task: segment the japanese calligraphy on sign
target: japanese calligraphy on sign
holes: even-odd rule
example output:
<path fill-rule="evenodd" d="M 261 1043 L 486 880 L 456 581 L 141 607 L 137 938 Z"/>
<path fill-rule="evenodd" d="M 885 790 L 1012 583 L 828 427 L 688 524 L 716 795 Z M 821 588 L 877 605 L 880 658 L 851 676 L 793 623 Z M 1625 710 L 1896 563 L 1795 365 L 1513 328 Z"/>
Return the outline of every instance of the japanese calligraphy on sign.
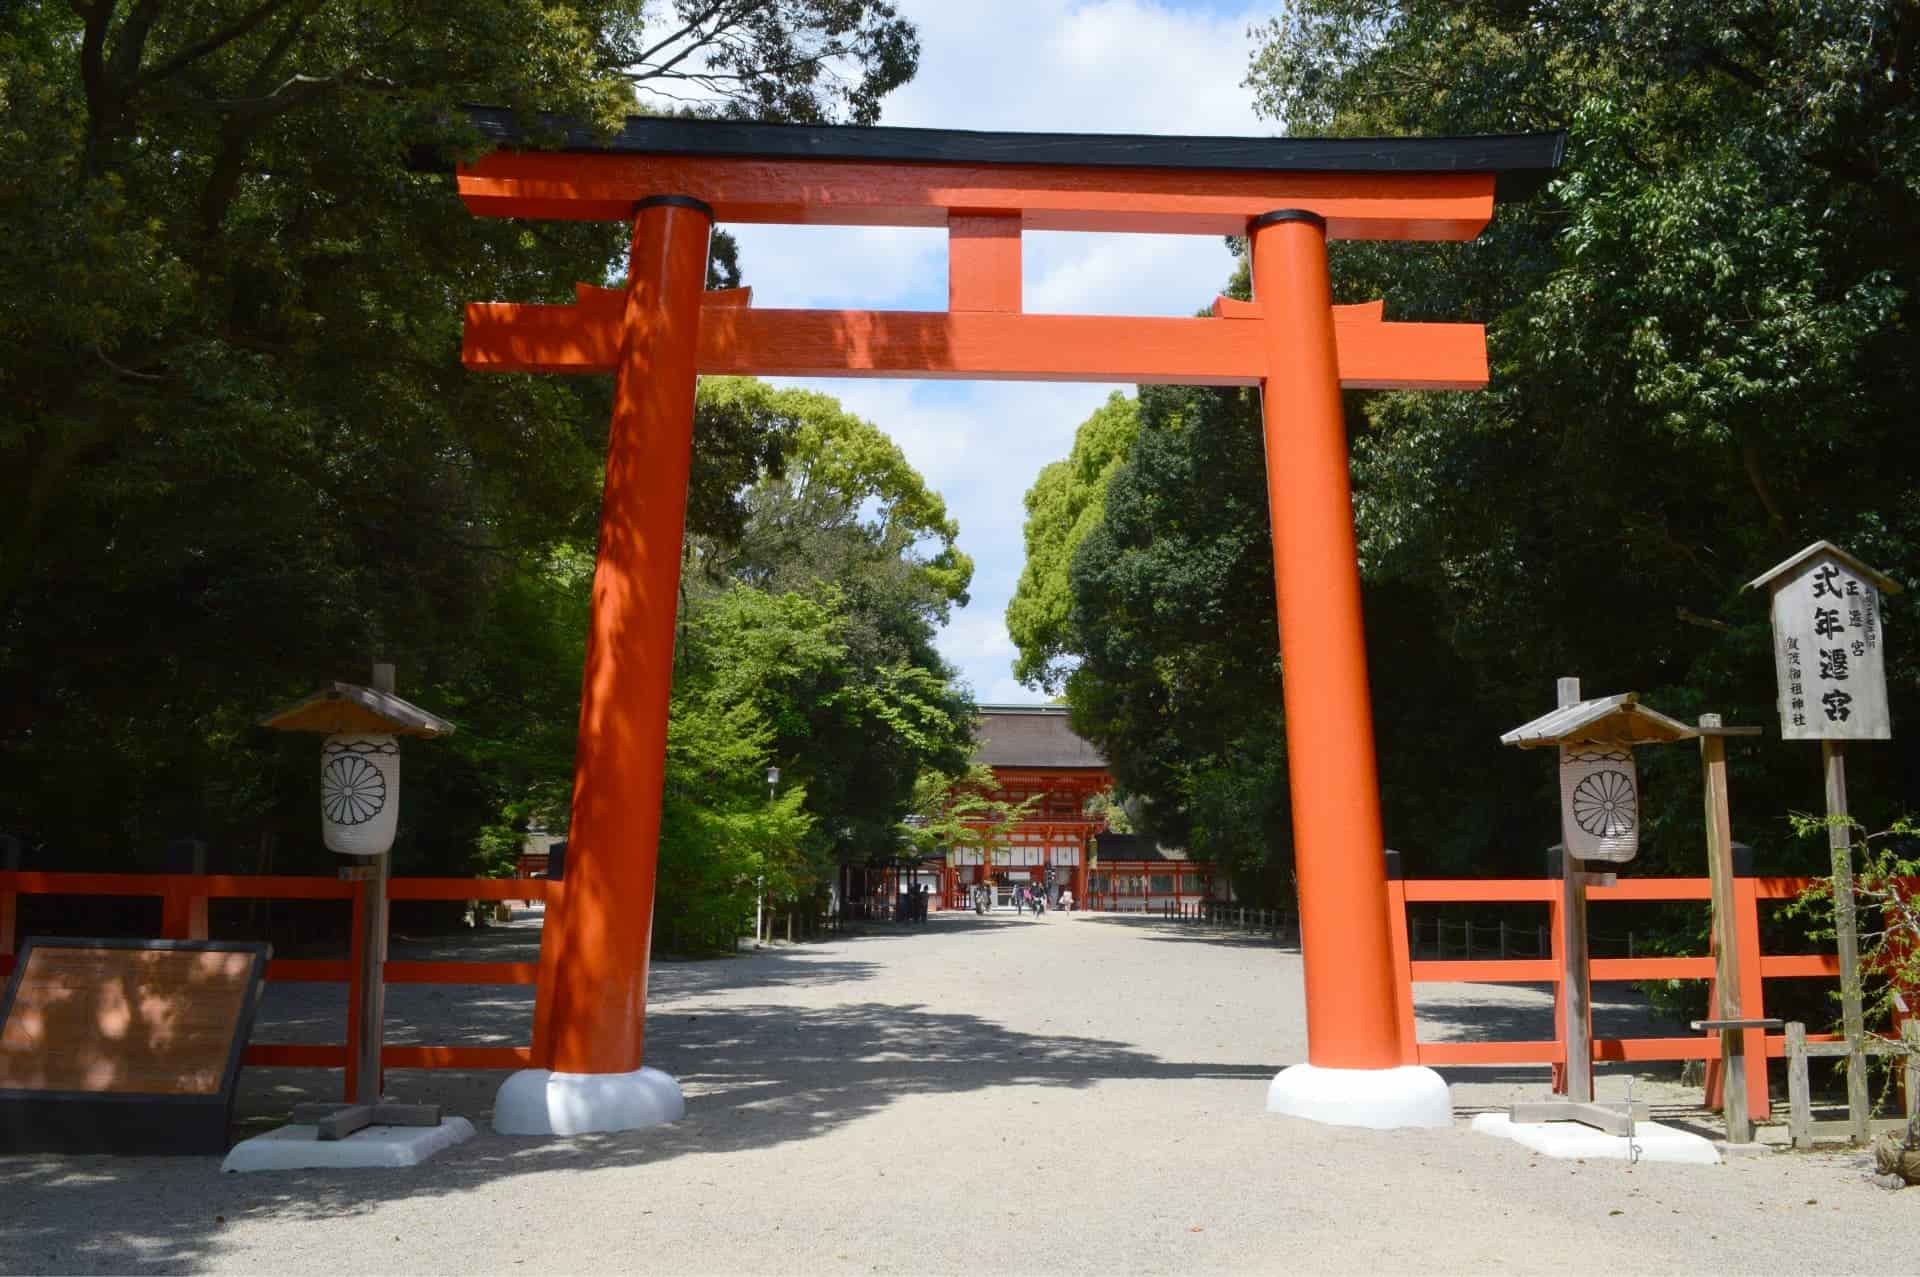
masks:
<path fill-rule="evenodd" d="M 1767 586 L 1772 592 L 1772 620 L 1783 739 L 1878 740 L 1892 736 L 1887 697 L 1880 599 L 1882 591 L 1898 593 L 1898 584 L 1824 540 L 1809 547 L 1749 584 Z"/>

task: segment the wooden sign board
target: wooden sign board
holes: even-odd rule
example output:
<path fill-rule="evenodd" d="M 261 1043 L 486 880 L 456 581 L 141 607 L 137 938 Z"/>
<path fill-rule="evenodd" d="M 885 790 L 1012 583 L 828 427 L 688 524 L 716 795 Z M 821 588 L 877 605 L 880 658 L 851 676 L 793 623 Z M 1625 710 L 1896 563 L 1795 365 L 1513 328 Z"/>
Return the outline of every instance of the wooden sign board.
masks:
<path fill-rule="evenodd" d="M 1783 740 L 1885 740 L 1891 737 L 1885 669 L 1885 648 L 1879 588 L 1887 579 L 1835 547 L 1820 542 L 1755 582 L 1770 587 L 1779 704 Z"/>
<path fill-rule="evenodd" d="M 240 1062 L 258 1003 L 270 946 L 241 942 L 31 938 L 25 942 L 0 1005 L 0 1152 L 46 1151 L 175 1154 L 224 1152 Z"/>

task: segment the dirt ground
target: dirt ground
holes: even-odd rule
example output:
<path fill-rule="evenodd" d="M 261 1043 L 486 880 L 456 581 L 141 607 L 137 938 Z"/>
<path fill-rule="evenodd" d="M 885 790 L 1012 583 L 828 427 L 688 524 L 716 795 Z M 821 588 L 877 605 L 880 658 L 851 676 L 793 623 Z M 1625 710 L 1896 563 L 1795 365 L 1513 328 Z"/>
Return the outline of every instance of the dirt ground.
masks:
<path fill-rule="evenodd" d="M 729 959 L 655 966 L 647 1061 L 682 1081 L 689 1115 L 669 1128 L 566 1140 L 499 1137 L 486 1124 L 499 1073 L 394 1072 L 389 1090 L 473 1118 L 480 1135 L 415 1170 L 222 1175 L 214 1158 L 0 1158 L 0 1272 L 646 1272 L 1592 1271 L 1914 1270 L 1920 1192 L 1886 1192 L 1863 1179 L 1857 1155 L 1760 1155 L 1713 1167 L 1555 1162 L 1466 1129 L 1471 1114 L 1545 1091 L 1543 1068 L 1449 1069 L 1458 1120 L 1451 1130 L 1380 1132 L 1321 1126 L 1264 1114 L 1264 1090 L 1277 1068 L 1305 1058 L 1298 952 L 1251 938 L 1137 917 L 962 915 Z M 392 991 L 390 1041 L 525 1042 L 531 1014 L 527 989 L 401 987 Z M 1551 1037 L 1549 996 L 1525 986 L 1422 986 L 1423 1037 Z M 338 1041 L 343 991 L 337 986 L 271 987 L 256 1040 Z M 297 1099 L 336 1099 L 337 1073 L 275 1069 L 247 1073 L 239 1113 L 248 1131 L 270 1128 Z M 394 955 L 523 959 L 537 942 L 536 915 L 472 939 L 396 944 Z M 1708 1127 L 1696 1091 L 1643 1071 L 1635 1083 L 1662 1119 Z M 1644 1032 L 1647 1009 L 1629 998 L 1597 1007 L 1599 1032 Z M 1601 1094 L 1622 1094 L 1629 1073 L 1604 1072 Z"/>

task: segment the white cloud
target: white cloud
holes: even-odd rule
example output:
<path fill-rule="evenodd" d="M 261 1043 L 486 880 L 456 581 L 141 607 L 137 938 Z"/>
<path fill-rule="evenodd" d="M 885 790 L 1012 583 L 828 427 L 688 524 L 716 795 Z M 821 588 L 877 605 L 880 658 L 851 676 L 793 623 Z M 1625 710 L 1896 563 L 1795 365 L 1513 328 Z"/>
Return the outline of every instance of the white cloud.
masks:
<path fill-rule="evenodd" d="M 1126 0 L 906 0 L 898 7 L 919 26 L 923 51 L 919 75 L 885 103 L 886 125 L 987 130 L 1259 136 L 1276 131 L 1252 115 L 1250 94 L 1240 86 L 1249 50 L 1246 29 L 1271 9 Z M 914 383 L 858 379 L 807 382 L 885 429 L 946 501 L 961 525 L 961 546 L 977 561 L 972 603 L 943 630 L 940 646 L 985 702 L 1035 702 L 1041 697 L 1013 683 L 1003 613 L 1023 566 L 1023 495 L 1040 467 L 1067 454 L 1076 426 L 1108 396 L 1113 386 L 1046 383 Z M 905 229 L 737 226 L 743 272 L 758 306 L 943 309 L 947 300 L 944 233 Z M 1034 234 L 1024 238 L 1025 305 L 1032 312 L 1185 315 L 1204 307 L 1228 276 L 1232 262 L 1216 237 Z"/>

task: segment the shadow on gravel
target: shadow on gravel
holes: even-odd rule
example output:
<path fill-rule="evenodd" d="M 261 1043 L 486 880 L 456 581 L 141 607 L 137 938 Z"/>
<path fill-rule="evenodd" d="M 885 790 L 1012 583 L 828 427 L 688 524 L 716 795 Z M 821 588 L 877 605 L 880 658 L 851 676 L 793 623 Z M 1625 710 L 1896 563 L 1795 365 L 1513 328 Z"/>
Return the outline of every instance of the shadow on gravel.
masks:
<path fill-rule="evenodd" d="M 364 1213 L 376 1202 L 491 1189 L 506 1177 L 553 1171 L 580 1172 L 808 1140 L 879 1111 L 902 1097 L 959 1093 L 1008 1086 L 1082 1088 L 1105 1078 L 1267 1080 L 1275 1067 L 1167 1060 L 1100 1038 L 1015 1032 L 976 1016 L 868 1001 L 818 1009 L 767 1005 L 676 1008 L 650 1017 L 648 1059 L 678 1077 L 689 1094 L 689 1115 L 679 1123 L 646 1131 L 543 1141 L 492 1135 L 484 1106 L 500 1076 L 396 1074 L 395 1092 L 413 1099 L 465 1097 L 449 1107 L 473 1118 L 482 1134 L 419 1169 L 389 1172 L 324 1172 L 223 1176 L 212 1159 L 0 1158 L 0 1271 L 188 1272 L 219 1251 L 222 1225 L 255 1216 L 321 1219 Z M 903 1166 L 918 1166 L 926 1151 L 902 1149 Z M 727 1187 L 714 1183 L 714 1206 L 723 1207 Z M 941 1138 L 937 1120 L 925 1130 L 929 1143 Z M 697 1158 L 686 1165 L 689 1175 L 706 1174 Z"/>
<path fill-rule="evenodd" d="M 1276 942 L 1269 933 L 1240 931 L 1194 923 L 1181 923 L 1150 915 L 1115 915 L 1089 914 L 1076 919 L 1076 925 L 1097 925 L 1123 928 L 1138 933 L 1141 939 L 1164 942 L 1204 944 L 1224 948 L 1241 948 L 1298 952 L 1298 944 L 1288 931 L 1286 937 Z"/>
<path fill-rule="evenodd" d="M 1555 1037 L 1555 1018 L 1551 986 L 1542 984 L 1416 986 L 1415 1003 L 1423 1041 L 1543 1041 Z M 1591 1014 L 1595 1037 L 1690 1036 L 1686 1026 L 1659 1017 L 1642 997 L 1629 993 L 1609 994 L 1597 991 Z M 1437 990 L 1465 988 L 1483 991 L 1479 996 L 1450 995 Z"/>

